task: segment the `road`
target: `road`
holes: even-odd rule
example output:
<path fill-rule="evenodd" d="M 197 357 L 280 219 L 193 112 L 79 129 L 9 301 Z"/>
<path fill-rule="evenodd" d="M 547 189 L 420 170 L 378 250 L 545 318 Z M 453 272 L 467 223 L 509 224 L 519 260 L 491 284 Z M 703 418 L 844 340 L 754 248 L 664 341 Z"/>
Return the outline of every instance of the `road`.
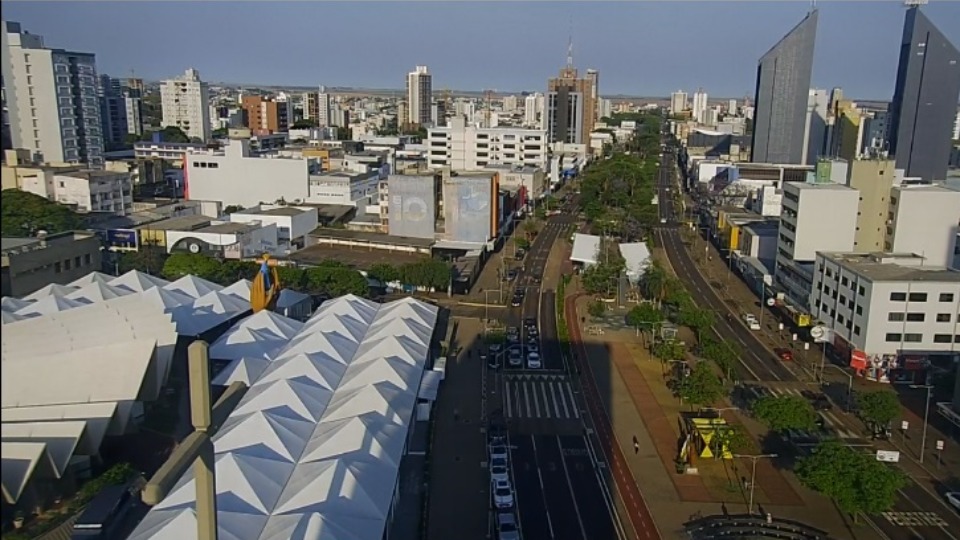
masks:
<path fill-rule="evenodd" d="M 743 351 L 738 376 L 739 380 L 769 383 L 796 381 L 800 379 L 767 349 L 750 330 L 736 319 L 740 314 L 730 313 L 729 308 L 719 297 L 697 268 L 680 235 L 680 227 L 673 204 L 673 195 L 680 189 L 676 179 L 676 161 L 674 152 L 668 151 L 661 161 L 658 183 L 660 215 L 667 222 L 657 229 L 657 236 L 677 276 L 694 296 L 695 301 L 701 306 L 713 310 L 717 316 L 713 331 L 723 338 L 733 338 L 741 344 Z M 885 514 L 867 517 L 878 536 L 894 540 L 960 540 L 960 517 L 936 494 L 930 492 L 912 479 L 910 483 L 898 493 L 893 509 Z M 726 318 L 729 313 L 734 320 Z"/>
<path fill-rule="evenodd" d="M 612 507 L 612 500 L 601 479 L 584 433 L 583 405 L 578 382 L 568 371 L 558 340 L 556 314 L 556 292 L 541 285 L 550 250 L 562 234 L 567 234 L 574 221 L 568 213 L 549 219 L 528 250 L 520 272 L 511 285 L 524 288 L 527 294 L 520 306 L 499 309 L 496 313 L 506 325 L 522 329 L 521 343 L 527 343 L 523 319 L 534 318 L 538 321 L 542 369 L 504 367 L 486 372 L 489 402 L 492 415 L 501 416 L 507 421 L 511 463 L 518 521 L 524 539 L 591 540 L 613 540 L 621 538 L 617 531 L 622 531 Z M 512 298 L 512 290 L 504 296 Z"/>

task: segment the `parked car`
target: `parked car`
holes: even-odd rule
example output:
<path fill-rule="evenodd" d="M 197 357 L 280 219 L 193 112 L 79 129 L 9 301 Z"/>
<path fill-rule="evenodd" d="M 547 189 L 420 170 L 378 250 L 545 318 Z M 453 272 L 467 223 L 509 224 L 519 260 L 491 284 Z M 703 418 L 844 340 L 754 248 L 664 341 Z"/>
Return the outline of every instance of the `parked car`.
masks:
<path fill-rule="evenodd" d="M 509 481 L 509 474 L 508 463 L 506 459 L 497 458 L 492 460 L 490 464 L 491 479 L 495 481 Z"/>
<path fill-rule="evenodd" d="M 497 528 L 499 540 L 521 540 L 515 515 L 511 512 L 499 512 L 497 518 Z"/>
<path fill-rule="evenodd" d="M 532 326 L 532 327 L 536 327 L 537 323 L 537 319 L 532 317 L 529 317 L 524 319 L 524 325 L 528 328 Z"/>
<path fill-rule="evenodd" d="M 832 409 L 832 404 L 826 395 L 822 393 L 806 390 L 801 393 L 805 398 L 809 400 L 814 409 L 818 411 L 828 411 Z"/>
<path fill-rule="evenodd" d="M 506 277 L 507 281 L 512 281 L 517 278 L 518 274 L 519 273 L 517 269 L 512 269 L 507 272 Z"/>
<path fill-rule="evenodd" d="M 497 508 L 511 508 L 514 504 L 514 499 L 512 487 L 508 481 L 499 481 L 493 480 L 491 492 L 492 491 L 494 503 Z"/>
<path fill-rule="evenodd" d="M 527 349 L 528 353 L 537 353 L 539 352 L 539 348 L 538 344 L 531 342 L 527 344 Z"/>
<path fill-rule="evenodd" d="M 508 361 L 510 365 L 514 367 L 520 367 L 523 363 L 523 358 L 522 351 L 520 347 L 515 347 L 510 349 Z"/>
<path fill-rule="evenodd" d="M 101 539 L 105 540 L 115 537 L 117 527 L 122 524 L 126 514 L 136 502 L 127 486 L 122 485 L 108 487 L 98 493 L 86 507 L 74 524 L 71 539 L 76 540 Z"/>
<path fill-rule="evenodd" d="M 957 511 L 960 512 L 960 492 L 949 492 L 944 495 L 945 500 Z"/>
<path fill-rule="evenodd" d="M 780 360 L 787 362 L 791 362 L 795 360 L 794 359 L 793 351 L 789 349 L 785 348 L 777 348 L 773 350 Z"/>
<path fill-rule="evenodd" d="M 508 452 L 507 448 L 505 444 L 494 444 L 489 447 L 490 453 L 490 458 L 491 462 L 498 459 L 508 460 Z"/>
<path fill-rule="evenodd" d="M 519 307 L 522 303 L 523 299 L 521 296 L 515 295 L 514 295 L 512 299 L 511 306 L 514 307 Z"/>
<path fill-rule="evenodd" d="M 759 321 L 755 315 L 751 314 L 743 314 L 743 319 L 748 328 L 755 331 L 760 330 L 761 328 Z"/>

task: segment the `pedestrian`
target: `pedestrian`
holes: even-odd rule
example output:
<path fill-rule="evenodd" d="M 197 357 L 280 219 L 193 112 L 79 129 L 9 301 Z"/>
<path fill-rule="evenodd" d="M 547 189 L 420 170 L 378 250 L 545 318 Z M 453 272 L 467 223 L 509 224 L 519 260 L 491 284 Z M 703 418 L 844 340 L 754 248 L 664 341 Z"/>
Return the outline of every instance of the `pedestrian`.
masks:
<path fill-rule="evenodd" d="M 636 437 L 634 437 L 633 442 L 635 454 L 638 454 L 639 452 L 640 447 L 639 442 Z"/>

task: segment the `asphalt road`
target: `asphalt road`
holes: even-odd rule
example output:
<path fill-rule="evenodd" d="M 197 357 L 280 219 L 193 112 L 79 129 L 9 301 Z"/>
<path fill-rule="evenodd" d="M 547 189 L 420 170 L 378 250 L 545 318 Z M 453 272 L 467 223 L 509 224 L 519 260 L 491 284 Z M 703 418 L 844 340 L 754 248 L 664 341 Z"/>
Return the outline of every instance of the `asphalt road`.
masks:
<path fill-rule="evenodd" d="M 674 153 L 668 152 L 661 161 L 659 181 L 660 216 L 668 221 L 656 231 L 674 270 L 690 291 L 699 305 L 714 310 L 718 318 L 713 328 L 719 337 L 736 339 L 742 346 L 741 367 L 738 371 L 739 380 L 767 382 L 797 380 L 796 376 L 784 365 L 738 320 L 727 320 L 728 309 L 699 271 L 680 237 L 678 223 L 673 206 L 673 195 L 680 187 L 674 182 L 676 162 Z M 892 510 L 884 514 L 868 516 L 869 522 L 879 537 L 891 540 L 960 540 L 960 517 L 938 496 L 929 492 L 912 480 L 898 495 Z"/>

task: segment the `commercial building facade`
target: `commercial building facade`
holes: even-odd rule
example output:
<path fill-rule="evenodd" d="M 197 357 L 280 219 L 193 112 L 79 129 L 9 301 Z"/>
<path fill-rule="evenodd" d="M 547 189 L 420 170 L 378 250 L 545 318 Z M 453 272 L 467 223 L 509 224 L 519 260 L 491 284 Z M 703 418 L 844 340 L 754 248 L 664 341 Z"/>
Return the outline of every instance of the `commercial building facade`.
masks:
<path fill-rule="evenodd" d="M 549 143 L 559 142 L 577 144 L 586 144 L 589 140 L 589 134 L 593 131 L 596 121 L 598 90 L 598 73 L 589 69 L 585 77 L 580 78 L 577 69 L 573 66 L 571 57 L 566 65 L 560 72 L 558 77 L 549 79 L 545 103 L 546 127 Z"/>
<path fill-rule="evenodd" d="M 28 149 L 44 163 L 85 163 L 95 168 L 103 164 L 103 141 L 100 104 L 97 93 L 96 57 L 92 54 L 45 48 L 42 36 L 27 32 L 16 22 L 4 21 L 2 32 L 2 75 L 6 119 L 9 125 L 11 147 Z"/>
<path fill-rule="evenodd" d="M 407 114 L 405 121 L 411 124 L 421 126 L 428 126 L 432 124 L 431 112 L 432 96 L 432 77 L 427 66 L 417 66 L 413 72 L 408 73 L 406 85 L 407 93 Z"/>
<path fill-rule="evenodd" d="M 424 175 L 391 175 L 386 179 L 387 191 L 381 195 L 381 221 L 390 235 L 418 238 L 433 239 L 436 235 L 437 222 L 441 212 L 440 204 L 443 196 L 441 174 L 426 174 Z"/>
<path fill-rule="evenodd" d="M 255 134 L 269 134 L 288 131 L 291 123 L 293 114 L 290 101 L 280 101 L 276 99 L 268 99 L 261 96 L 243 96 L 241 106 L 245 113 L 248 128 Z"/>
<path fill-rule="evenodd" d="M 813 61 L 814 45 L 819 11 L 814 9 L 759 60 L 757 71 L 751 162 L 798 164 L 803 163 L 804 136 L 806 132 L 806 115 Z"/>
<path fill-rule="evenodd" d="M 32 293 L 50 284 L 65 285 L 93 271 L 99 271 L 101 267 L 101 242 L 93 233 L 68 232 L 51 235 L 39 234 L 37 238 L 2 238 L 2 297 L 21 297 Z"/>
<path fill-rule="evenodd" d="M 953 264 L 954 252 L 960 219 L 960 191 L 937 186 L 918 185 L 894 187 L 891 191 L 889 212 L 883 251 L 898 253 L 912 253 L 922 256 L 930 266 L 948 267 Z"/>
<path fill-rule="evenodd" d="M 431 128 L 428 133 L 427 143 L 427 166 L 432 169 L 448 168 L 458 171 L 474 171 L 481 170 L 489 166 L 506 165 L 533 166 L 546 170 L 548 164 L 548 134 L 545 130 L 512 128 L 485 128 L 468 125 L 464 118 L 452 118 L 447 127 Z"/>
<path fill-rule="evenodd" d="M 195 138 L 205 142 L 211 139 L 211 130 L 209 104 L 209 91 L 207 83 L 203 82 L 198 71 L 194 69 L 187 69 L 182 76 L 172 79 L 162 81 L 160 86 L 163 126 L 172 126 L 180 128 L 191 138 Z"/>

